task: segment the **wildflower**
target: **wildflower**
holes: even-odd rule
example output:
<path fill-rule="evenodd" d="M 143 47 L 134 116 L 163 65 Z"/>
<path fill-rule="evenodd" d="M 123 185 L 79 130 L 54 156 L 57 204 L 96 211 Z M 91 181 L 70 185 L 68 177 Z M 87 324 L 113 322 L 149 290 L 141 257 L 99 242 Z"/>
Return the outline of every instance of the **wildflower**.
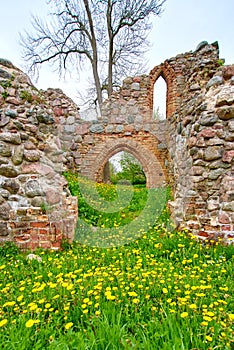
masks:
<path fill-rule="evenodd" d="M 212 321 L 212 318 L 208 316 L 203 316 L 203 318 L 204 320 L 209 322 Z"/>
<path fill-rule="evenodd" d="M 70 322 L 66 323 L 64 327 L 65 327 L 66 330 L 68 330 L 73 326 L 73 322 Z"/>
<path fill-rule="evenodd" d="M 2 327 L 6 325 L 8 321 L 7 319 L 4 319 L 0 321 L 0 327 Z"/>
<path fill-rule="evenodd" d="M 135 298 L 131 301 L 136 304 L 140 302 L 140 300 L 136 298 Z"/>
<path fill-rule="evenodd" d="M 207 341 L 211 342 L 212 341 L 212 337 L 208 335 L 207 334 L 206 339 Z"/>
<path fill-rule="evenodd" d="M 180 316 L 182 317 L 180 318 L 186 318 L 188 316 L 188 312 L 184 312 L 183 313 L 182 312 Z"/>
<path fill-rule="evenodd" d="M 208 310 L 207 315 L 211 317 L 214 316 L 214 313 L 210 311 L 209 312 Z"/>
<path fill-rule="evenodd" d="M 31 328 L 34 324 L 35 323 L 33 319 L 29 319 L 26 323 L 27 324 L 25 324 L 27 328 Z"/>
<path fill-rule="evenodd" d="M 18 302 L 22 301 L 23 297 L 23 295 L 20 295 L 17 299 Z"/>
<path fill-rule="evenodd" d="M 229 314 L 228 316 L 230 321 L 234 321 L 234 314 Z"/>

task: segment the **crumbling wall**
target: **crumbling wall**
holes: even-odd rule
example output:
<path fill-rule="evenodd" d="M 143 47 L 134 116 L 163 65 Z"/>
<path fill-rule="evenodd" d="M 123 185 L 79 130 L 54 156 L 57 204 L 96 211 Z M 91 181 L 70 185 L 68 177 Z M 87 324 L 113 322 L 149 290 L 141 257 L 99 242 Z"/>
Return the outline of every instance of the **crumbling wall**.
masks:
<path fill-rule="evenodd" d="M 157 187 L 169 183 L 172 187 L 175 201 L 169 202 L 173 220 L 178 228 L 187 228 L 202 239 L 221 239 L 230 244 L 234 236 L 234 182 L 233 178 L 234 148 L 234 66 L 223 66 L 223 60 L 219 59 L 218 43 L 209 44 L 203 41 L 195 51 L 176 56 L 153 68 L 149 74 L 125 79 L 119 93 L 115 92 L 103 105 L 101 118 L 91 121 L 81 120 L 78 106 L 58 89 L 49 89 L 45 92 L 37 90 L 24 73 L 5 60 L 0 60 L 0 235 L 0 241 L 13 240 L 24 247 L 58 247 L 63 234 L 72 239 L 77 216 L 77 201 L 70 196 L 66 182 L 61 174 L 65 169 L 72 169 L 96 181 L 101 181 L 106 163 L 111 156 L 122 150 L 128 151 L 137 157 L 145 168 L 149 187 Z M 167 120 L 161 121 L 152 119 L 154 83 L 161 75 L 167 83 Z"/>
<path fill-rule="evenodd" d="M 44 93 L 36 89 L 25 74 L 6 60 L 0 60 L 0 197 L 0 241 L 13 241 L 23 248 L 33 248 L 37 247 L 50 248 L 59 248 L 62 239 L 62 235 L 72 240 L 77 216 L 77 201 L 69 193 L 65 179 L 61 174 L 65 169 L 64 164 L 66 160 L 61 145 L 55 108 L 65 109 L 65 103 L 60 97 L 59 102 L 52 98 L 52 91 Z M 70 112 L 75 105 L 66 98 L 66 108 Z"/>

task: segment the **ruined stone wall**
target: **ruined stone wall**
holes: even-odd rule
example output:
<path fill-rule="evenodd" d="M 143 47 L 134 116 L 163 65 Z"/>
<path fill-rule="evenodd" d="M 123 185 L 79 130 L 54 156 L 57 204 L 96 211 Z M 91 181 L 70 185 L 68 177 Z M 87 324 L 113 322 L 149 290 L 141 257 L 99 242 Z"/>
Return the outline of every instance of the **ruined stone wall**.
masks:
<path fill-rule="evenodd" d="M 56 91 L 60 96 L 59 101 L 53 98 L 53 91 L 42 92 L 37 90 L 31 83 L 27 76 L 8 61 L 0 59 L 0 241 L 13 241 L 23 248 L 33 248 L 37 247 L 50 248 L 59 248 L 63 235 L 69 239 L 73 238 L 77 214 L 77 201 L 69 193 L 65 179 L 61 174 L 65 169 L 64 164 L 66 160 L 61 145 L 57 120 L 57 116 L 61 110 L 71 115 L 77 107 L 67 97 L 64 101 L 61 91 Z"/>
<path fill-rule="evenodd" d="M 227 243 L 231 242 L 234 237 L 234 170 L 233 166 L 234 152 L 234 127 L 234 66 L 213 68 L 208 66 L 191 72 L 182 97 L 183 102 L 171 119 L 170 140 L 169 147 L 175 182 L 174 189 L 174 200 L 172 212 L 175 221 L 179 228 L 185 227 L 193 231 L 193 233 L 203 239 L 207 238 L 216 240 L 220 238 Z M 210 49 L 206 46 L 204 50 Z"/>
<path fill-rule="evenodd" d="M 223 61 L 219 59 L 218 43 L 209 44 L 203 41 L 196 50 L 172 58 L 153 68 L 149 74 L 125 79 L 119 93 L 115 92 L 104 104 L 101 117 L 92 121 L 81 120 L 78 106 L 58 89 L 49 89 L 45 92 L 36 89 L 25 74 L 16 68 L 8 61 L 0 60 L 0 234 L 0 240 L 13 240 L 25 247 L 44 247 L 59 246 L 63 234 L 72 238 L 77 214 L 77 204 L 75 199 L 70 196 L 66 182 L 60 174 L 67 169 L 72 169 L 96 181 L 102 181 L 105 166 L 110 157 L 121 151 L 131 152 L 141 163 L 146 173 L 148 187 L 157 187 L 168 183 L 172 186 L 174 199 L 170 204 L 173 220 L 178 228 L 187 228 L 201 238 L 220 238 L 229 243 L 234 236 L 234 194 L 233 167 L 234 149 L 233 145 L 234 93 L 234 66 L 222 66 Z M 155 82 L 161 75 L 167 83 L 167 119 L 163 121 L 152 120 L 153 88 Z"/>

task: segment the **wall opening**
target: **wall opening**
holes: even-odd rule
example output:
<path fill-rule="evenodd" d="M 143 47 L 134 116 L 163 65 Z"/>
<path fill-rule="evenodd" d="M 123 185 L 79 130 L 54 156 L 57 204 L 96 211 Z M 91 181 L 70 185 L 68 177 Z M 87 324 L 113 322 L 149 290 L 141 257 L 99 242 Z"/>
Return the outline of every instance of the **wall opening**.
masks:
<path fill-rule="evenodd" d="M 165 120 L 166 118 L 167 90 L 167 84 L 164 78 L 163 78 L 161 74 L 158 79 L 155 81 L 153 91 L 153 119 L 158 120 Z"/>
<path fill-rule="evenodd" d="M 116 184 L 118 181 L 122 181 L 123 183 L 127 181 L 131 182 L 134 185 L 146 185 L 146 176 L 142 166 L 140 162 L 134 155 L 129 152 L 125 151 L 120 151 L 109 158 L 109 159 L 104 166 L 103 171 L 103 178 L 104 182 Z"/>

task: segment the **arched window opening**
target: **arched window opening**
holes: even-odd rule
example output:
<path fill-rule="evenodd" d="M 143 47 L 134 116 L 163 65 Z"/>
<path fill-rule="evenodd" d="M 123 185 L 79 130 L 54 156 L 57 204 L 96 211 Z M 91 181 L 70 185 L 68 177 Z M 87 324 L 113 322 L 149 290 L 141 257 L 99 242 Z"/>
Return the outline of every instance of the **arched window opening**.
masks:
<path fill-rule="evenodd" d="M 134 157 L 131 153 L 124 151 L 117 153 L 111 157 L 109 159 L 106 163 L 103 169 L 103 179 L 105 183 L 111 183 L 115 184 L 120 181 L 124 183 L 130 182 L 134 185 L 146 185 L 146 176 L 142 166 L 138 159 Z"/>
<path fill-rule="evenodd" d="M 162 76 L 160 76 L 156 81 L 154 85 L 153 100 L 153 119 L 158 120 L 165 120 L 166 118 L 166 104 L 167 98 L 166 100 L 167 92 L 167 86 L 166 82 Z"/>

